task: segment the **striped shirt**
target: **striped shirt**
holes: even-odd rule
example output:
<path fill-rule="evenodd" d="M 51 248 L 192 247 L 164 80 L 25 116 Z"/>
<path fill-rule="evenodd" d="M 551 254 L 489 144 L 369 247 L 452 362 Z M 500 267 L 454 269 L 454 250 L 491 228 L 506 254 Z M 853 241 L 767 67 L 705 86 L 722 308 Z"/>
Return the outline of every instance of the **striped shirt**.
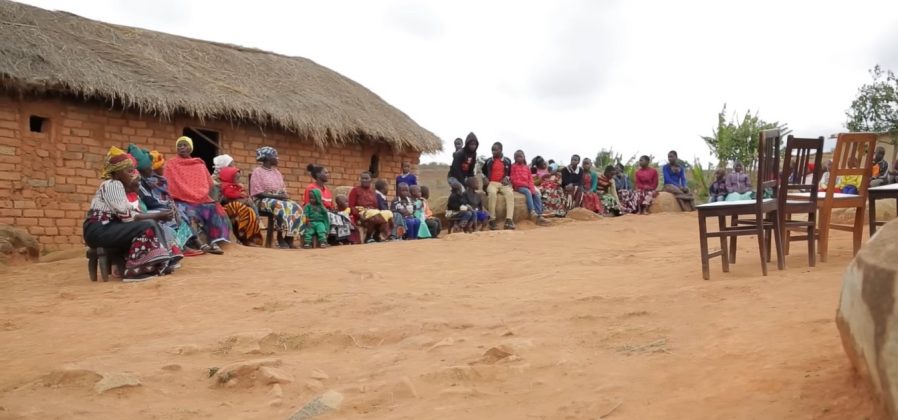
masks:
<path fill-rule="evenodd" d="M 131 222 L 134 218 L 134 213 L 128 199 L 124 186 L 120 181 L 114 180 L 105 180 L 101 184 L 91 202 L 90 209 L 90 218 L 96 217 L 101 223 L 106 224 L 113 220 L 119 220 L 123 222 Z"/>

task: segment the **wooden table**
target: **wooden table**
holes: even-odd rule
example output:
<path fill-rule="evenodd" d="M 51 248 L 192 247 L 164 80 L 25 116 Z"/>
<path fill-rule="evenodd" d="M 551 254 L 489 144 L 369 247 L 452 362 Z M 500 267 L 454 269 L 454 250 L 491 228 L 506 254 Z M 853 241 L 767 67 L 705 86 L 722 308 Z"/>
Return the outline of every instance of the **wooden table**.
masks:
<path fill-rule="evenodd" d="M 868 219 L 869 223 L 869 231 L 871 238 L 874 234 L 877 226 L 886 224 L 884 222 L 878 222 L 876 219 L 876 200 L 883 199 L 887 199 L 891 198 L 896 200 L 896 204 L 898 204 L 898 183 L 876 187 L 868 188 L 868 203 L 869 215 Z M 898 205 L 896 205 L 896 209 L 898 209 Z"/>

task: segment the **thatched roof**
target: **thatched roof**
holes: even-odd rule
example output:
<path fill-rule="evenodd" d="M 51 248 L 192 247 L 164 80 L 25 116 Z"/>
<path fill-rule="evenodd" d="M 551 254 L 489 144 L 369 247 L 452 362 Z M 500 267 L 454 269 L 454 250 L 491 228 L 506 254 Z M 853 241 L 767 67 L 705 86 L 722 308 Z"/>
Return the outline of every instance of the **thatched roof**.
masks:
<path fill-rule="evenodd" d="M 65 95 L 110 102 L 117 106 L 163 117 L 185 115 L 205 119 L 226 119 L 279 127 L 310 138 L 321 146 L 342 143 L 383 141 L 398 149 L 434 152 L 441 149 L 441 141 L 406 115 L 363 86 L 306 58 L 285 56 L 249 48 L 203 41 L 141 29 L 104 23 L 62 12 L 50 11 L 5 0 L 0 1 L 0 88 L 12 92 Z"/>

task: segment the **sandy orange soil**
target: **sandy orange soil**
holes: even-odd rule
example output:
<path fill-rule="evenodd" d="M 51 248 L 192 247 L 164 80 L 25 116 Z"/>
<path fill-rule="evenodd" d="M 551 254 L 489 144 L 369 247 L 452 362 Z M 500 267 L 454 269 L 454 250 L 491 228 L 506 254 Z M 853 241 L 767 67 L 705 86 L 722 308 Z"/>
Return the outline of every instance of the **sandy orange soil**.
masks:
<path fill-rule="evenodd" d="M 861 419 L 872 415 L 872 404 L 844 356 L 834 321 L 842 273 L 851 256 L 847 234 L 836 233 L 829 262 L 809 271 L 804 248 L 795 245 L 786 270 L 761 277 L 755 240 L 743 238 L 733 272 L 724 275 L 715 261 L 711 281 L 701 280 L 695 215 L 664 214 L 584 222 L 564 221 L 549 229 L 524 226 L 519 231 L 453 235 L 447 239 L 303 251 L 285 251 L 229 247 L 225 256 L 193 257 L 175 275 L 136 284 L 88 282 L 84 259 L 10 268 L 0 278 L 0 418 L 134 419 L 226 418 L 285 419 L 321 392 L 334 389 L 345 397 L 339 410 L 325 418 L 465 419 L 815 419 Z M 267 360 L 286 383 L 274 387 L 261 371 L 242 372 L 225 385 L 208 376 L 211 369 L 254 358 Z M 94 389 L 101 375 L 132 374 L 142 384 L 99 393 Z"/>

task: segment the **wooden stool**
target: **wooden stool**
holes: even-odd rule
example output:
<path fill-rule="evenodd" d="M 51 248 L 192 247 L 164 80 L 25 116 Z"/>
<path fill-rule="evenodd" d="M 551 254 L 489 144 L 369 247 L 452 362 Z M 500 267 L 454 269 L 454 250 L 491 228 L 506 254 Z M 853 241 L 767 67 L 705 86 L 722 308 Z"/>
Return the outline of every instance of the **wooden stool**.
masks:
<path fill-rule="evenodd" d="M 123 271 L 124 267 L 123 262 L 117 252 L 111 249 L 103 248 L 89 248 L 86 256 L 88 260 L 88 269 L 90 280 L 96 283 L 98 272 L 104 282 L 108 281 L 111 271 L 112 265 L 118 265 Z"/>

